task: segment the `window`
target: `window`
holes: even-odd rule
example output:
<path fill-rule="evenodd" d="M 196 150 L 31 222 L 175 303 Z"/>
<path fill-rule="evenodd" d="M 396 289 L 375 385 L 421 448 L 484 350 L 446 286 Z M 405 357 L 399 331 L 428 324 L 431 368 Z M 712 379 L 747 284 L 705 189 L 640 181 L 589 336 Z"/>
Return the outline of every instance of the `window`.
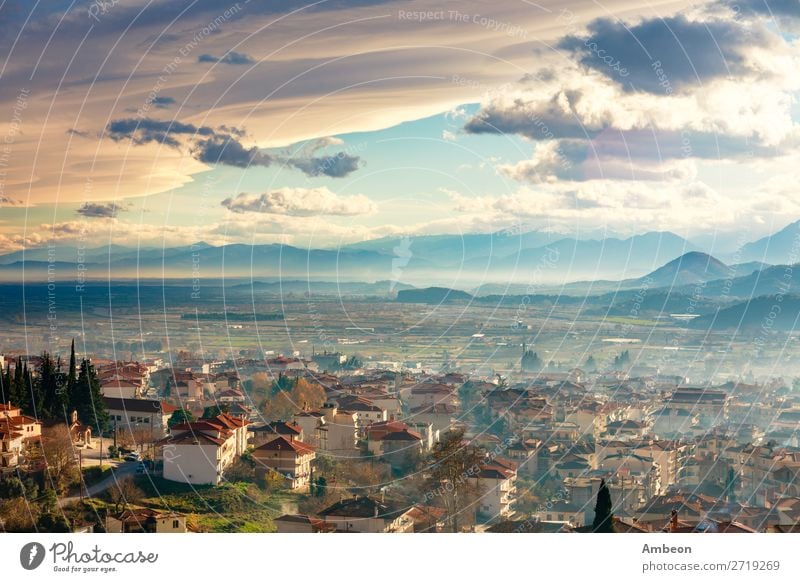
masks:
<path fill-rule="evenodd" d="M 179 520 L 173 520 L 173 529 L 178 529 L 179 527 Z"/>

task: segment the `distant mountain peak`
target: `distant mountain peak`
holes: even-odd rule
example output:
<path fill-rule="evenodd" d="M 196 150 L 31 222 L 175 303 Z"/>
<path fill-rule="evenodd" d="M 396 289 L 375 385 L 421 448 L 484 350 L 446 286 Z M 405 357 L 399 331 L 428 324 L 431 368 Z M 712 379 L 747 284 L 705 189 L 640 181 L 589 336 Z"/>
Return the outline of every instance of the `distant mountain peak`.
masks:
<path fill-rule="evenodd" d="M 641 282 L 647 282 L 659 287 L 678 286 L 706 282 L 718 279 L 722 279 L 730 275 L 730 267 L 709 254 L 699 251 L 690 251 L 641 278 Z"/>

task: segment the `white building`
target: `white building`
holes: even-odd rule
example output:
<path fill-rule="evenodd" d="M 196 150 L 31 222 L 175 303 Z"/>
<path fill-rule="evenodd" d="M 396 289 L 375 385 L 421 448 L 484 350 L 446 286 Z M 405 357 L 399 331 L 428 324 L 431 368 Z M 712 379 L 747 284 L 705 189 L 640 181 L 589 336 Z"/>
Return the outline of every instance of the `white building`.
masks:
<path fill-rule="evenodd" d="M 168 480 L 194 484 L 220 484 L 225 469 L 246 450 L 248 435 L 247 426 L 250 421 L 223 413 L 214 418 L 173 426 L 172 435 L 158 442 L 156 460 L 163 465 L 163 477 Z"/>

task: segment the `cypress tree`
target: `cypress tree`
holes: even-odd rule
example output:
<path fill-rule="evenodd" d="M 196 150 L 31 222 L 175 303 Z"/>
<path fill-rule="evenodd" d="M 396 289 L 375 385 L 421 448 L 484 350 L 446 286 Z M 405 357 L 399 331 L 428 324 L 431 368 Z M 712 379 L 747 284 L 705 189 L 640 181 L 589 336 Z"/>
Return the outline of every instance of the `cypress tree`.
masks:
<path fill-rule="evenodd" d="M 13 387 L 12 393 L 15 397 L 15 405 L 19 407 L 25 414 L 31 414 L 30 395 L 24 384 L 22 359 L 20 357 L 15 364 L 14 376 L 11 384 Z"/>
<path fill-rule="evenodd" d="M 4 373 L 0 373 L 0 403 L 7 404 L 12 403 L 9 384 L 8 379 L 7 369 Z"/>
<path fill-rule="evenodd" d="M 598 533 L 614 533 L 612 508 L 613 506 L 611 499 L 610 492 L 606 484 L 604 479 L 601 479 L 600 487 L 598 491 L 595 509 L 595 515 L 592 528 L 592 531 Z"/>
<path fill-rule="evenodd" d="M 77 368 L 75 350 L 75 341 L 73 337 L 71 345 L 71 350 L 68 374 L 67 379 L 67 388 L 70 395 L 77 381 Z"/>
<path fill-rule="evenodd" d="M 81 422 L 92 427 L 96 435 L 101 433 L 108 427 L 109 417 L 102 397 L 100 384 L 93 366 L 88 360 L 84 359 L 81 363 L 73 398 L 74 408 L 78 413 L 78 417 Z"/>
<path fill-rule="evenodd" d="M 8 401 L 16 406 L 19 406 L 19 393 L 16 386 L 14 384 L 14 378 L 11 374 L 11 362 L 6 362 L 6 372 L 3 378 L 3 385 L 6 391 L 6 397 Z"/>
<path fill-rule="evenodd" d="M 38 370 L 38 376 L 37 381 L 42 398 L 41 409 L 41 414 L 42 418 L 49 419 L 63 418 L 59 403 L 59 397 L 57 379 L 55 365 L 50 354 L 44 351 Z"/>

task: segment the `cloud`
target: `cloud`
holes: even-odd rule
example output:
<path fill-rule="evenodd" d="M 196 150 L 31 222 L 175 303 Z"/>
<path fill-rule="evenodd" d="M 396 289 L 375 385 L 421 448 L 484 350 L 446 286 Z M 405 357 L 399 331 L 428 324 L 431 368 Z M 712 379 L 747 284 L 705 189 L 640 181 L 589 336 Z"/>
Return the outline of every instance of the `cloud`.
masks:
<path fill-rule="evenodd" d="M 221 164 L 241 168 L 256 166 L 268 167 L 275 163 L 281 163 L 299 170 L 309 176 L 345 177 L 359 168 L 361 161 L 360 157 L 341 151 L 332 155 L 316 156 L 310 155 L 324 147 L 343 144 L 340 139 L 331 137 L 318 139 L 306 144 L 306 152 L 301 155 L 271 155 L 260 150 L 257 146 L 247 147 L 242 144 L 239 138 L 245 135 L 244 130 L 223 126 L 214 128 L 172 121 L 161 121 L 148 118 L 138 119 L 131 118 L 112 121 L 107 127 L 108 136 L 115 141 L 129 139 L 136 145 L 158 143 L 175 148 L 181 148 L 184 144 L 176 136 L 191 136 L 187 140 L 189 150 L 196 160 L 211 165 Z"/>
<path fill-rule="evenodd" d="M 228 165 L 240 168 L 247 168 L 251 166 L 270 166 L 274 161 L 272 157 L 262 152 L 255 146 L 248 148 L 242 145 L 240 141 L 230 134 L 216 134 L 206 139 L 197 141 L 192 150 L 195 159 L 204 163 Z"/>
<path fill-rule="evenodd" d="M 68 135 L 86 138 L 90 137 L 90 133 L 88 131 L 84 131 L 73 128 L 70 128 L 66 130 L 66 134 Z"/>
<path fill-rule="evenodd" d="M 0 207 L 7 206 L 17 206 L 21 205 L 21 201 L 16 199 L 11 198 L 4 195 L 0 195 Z"/>
<path fill-rule="evenodd" d="M 733 224 L 744 204 L 732 201 L 702 182 L 693 181 L 668 185 L 644 182 L 605 180 L 594 180 L 585 182 L 558 182 L 540 186 L 535 189 L 524 187 L 513 193 L 501 196 L 465 196 L 454 193 L 451 198 L 455 210 L 470 215 L 501 221 L 510 216 L 540 226 L 555 227 L 564 230 L 574 229 L 576 224 L 592 225 L 592 228 L 606 226 L 616 231 L 667 230 L 672 229 L 712 227 Z"/>
<path fill-rule="evenodd" d="M 125 207 L 121 207 L 113 202 L 108 204 L 96 203 L 85 203 L 76 210 L 76 214 L 86 217 L 93 218 L 116 218 L 119 212 L 127 209 Z"/>
<path fill-rule="evenodd" d="M 539 183 L 557 180 L 582 181 L 597 179 L 668 181 L 692 179 L 696 170 L 690 160 L 732 160 L 765 159 L 784 155 L 793 148 L 800 131 L 792 116 L 795 96 L 800 87 L 797 71 L 800 61 L 796 44 L 755 22 L 735 21 L 723 22 L 713 15 L 702 21 L 691 21 L 683 16 L 642 21 L 636 24 L 598 20 L 590 25 L 586 36 L 569 36 L 558 44 L 570 50 L 573 62 L 559 68 L 544 66 L 539 71 L 525 76 L 512 88 L 488 96 L 463 128 L 470 133 L 518 134 L 538 144 L 530 160 L 499 166 L 500 173 L 524 182 Z"/>
<path fill-rule="evenodd" d="M 350 216 L 371 214 L 377 211 L 377 205 L 364 195 L 339 196 L 324 187 L 311 189 L 301 188 L 283 188 L 269 191 L 257 196 L 242 193 L 232 198 L 228 198 L 222 201 L 221 205 L 235 213 L 257 213 L 307 217 L 323 215 L 334 216 Z"/>
<path fill-rule="evenodd" d="M 203 63 L 219 63 L 233 65 L 245 65 L 254 64 L 256 61 L 248 55 L 241 53 L 230 51 L 219 58 L 209 54 L 201 54 L 198 58 L 198 62 Z"/>
<path fill-rule="evenodd" d="M 111 121 L 106 128 L 110 138 L 115 141 L 128 139 L 137 146 L 155 142 L 171 147 L 179 148 L 181 144 L 173 135 L 192 135 L 211 136 L 215 134 L 212 128 L 183 123 L 176 121 L 163 121 L 147 118 L 137 119 L 135 117 Z"/>
<path fill-rule="evenodd" d="M 623 141 L 619 132 L 608 132 L 599 135 L 592 140 L 563 139 L 537 143 L 532 159 L 510 164 L 498 164 L 497 168 L 500 173 L 517 181 L 536 184 L 560 181 L 582 181 L 601 179 L 659 181 L 693 180 L 697 174 L 695 161 L 681 154 L 679 148 L 665 156 L 658 151 L 652 133 L 638 132 L 626 135 Z"/>
<path fill-rule="evenodd" d="M 168 108 L 176 103 L 176 101 L 174 98 L 167 96 L 156 96 L 150 101 L 155 107 L 160 109 L 164 109 Z"/>
<path fill-rule="evenodd" d="M 357 170 L 360 166 L 360 158 L 346 153 L 342 151 L 335 155 L 315 157 L 297 158 L 290 158 L 286 160 L 287 164 L 300 170 L 307 175 L 313 177 L 325 175 L 324 176 L 339 178 L 344 177 Z"/>
<path fill-rule="evenodd" d="M 620 83 L 626 91 L 643 91 L 659 94 L 668 94 L 690 88 L 700 87 L 712 79 L 729 76 L 739 76 L 763 73 L 758 62 L 749 57 L 755 48 L 768 49 L 776 44 L 773 35 L 760 26 L 749 26 L 733 20 L 712 19 L 708 20 L 691 20 L 680 14 L 672 17 L 644 20 L 632 26 L 618 20 L 600 19 L 589 24 L 587 36 L 567 36 L 558 43 L 558 48 L 571 51 L 581 64 Z"/>
<path fill-rule="evenodd" d="M 728 14 L 737 18 L 760 19 L 776 22 L 782 28 L 788 29 L 796 32 L 800 27 L 800 3 L 795 0 L 722 0 L 712 5 L 711 9 L 722 7 L 728 10 Z"/>

